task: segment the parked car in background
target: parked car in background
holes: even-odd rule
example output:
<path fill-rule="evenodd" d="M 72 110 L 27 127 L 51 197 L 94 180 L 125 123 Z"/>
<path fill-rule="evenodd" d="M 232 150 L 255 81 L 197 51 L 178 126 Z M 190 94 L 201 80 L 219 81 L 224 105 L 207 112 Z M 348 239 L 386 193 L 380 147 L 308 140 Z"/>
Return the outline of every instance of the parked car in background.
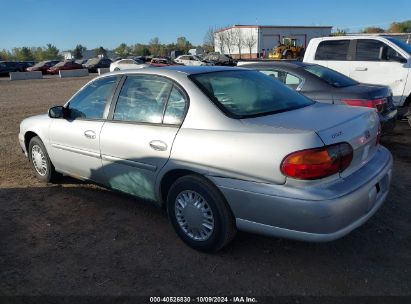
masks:
<path fill-rule="evenodd" d="M 12 72 L 20 72 L 25 70 L 22 70 L 22 66 L 17 62 L 7 61 L 0 61 L 0 76 L 9 76 L 9 73 Z"/>
<path fill-rule="evenodd" d="M 180 55 L 182 56 L 178 56 L 174 61 L 177 63 L 189 66 L 199 66 L 214 65 L 203 60 L 197 56 L 193 55 Z"/>
<path fill-rule="evenodd" d="M 283 61 L 268 62 L 264 62 L 245 64 L 241 67 L 255 69 L 267 75 L 280 81 L 291 88 L 298 91 L 308 97 L 319 102 L 335 104 L 344 104 L 352 106 L 362 106 L 376 109 L 379 115 L 384 134 L 394 128 L 397 117 L 397 110 L 392 101 L 392 94 L 391 89 L 387 86 L 362 84 L 340 73 L 320 65 L 305 63 L 298 61 L 281 62 Z"/>
<path fill-rule="evenodd" d="M 55 65 L 51 67 L 47 70 L 47 73 L 52 74 L 59 74 L 59 71 L 62 70 L 69 70 L 82 69 L 83 67 L 83 66 L 73 61 L 63 61 L 65 62 L 60 62 Z"/>
<path fill-rule="evenodd" d="M 37 63 L 34 61 L 20 61 L 18 62 L 21 68 L 20 70 L 22 71 L 26 71 L 27 69 L 28 68 L 33 66 Z"/>
<path fill-rule="evenodd" d="M 85 59 L 77 59 L 73 61 L 75 62 L 75 63 L 83 65 L 84 64 L 89 60 Z"/>
<path fill-rule="evenodd" d="M 48 115 L 39 115 L 22 120 L 18 137 L 23 152 L 28 156 L 37 177 L 46 182 L 52 181 L 58 172 L 93 181 L 108 187 L 151 201 L 159 206 L 165 206 L 174 229 L 184 242 L 198 250 L 215 251 L 221 248 L 233 238 L 237 229 L 274 236 L 309 241 L 329 241 L 340 238 L 361 225 L 377 211 L 387 197 L 391 179 L 392 157 L 389 151 L 379 144 L 379 118 L 374 110 L 362 107 L 351 107 L 314 102 L 264 74 L 253 70 L 223 67 L 173 67 L 120 71 L 95 78 L 74 95 L 65 105 L 51 108 Z"/>
<path fill-rule="evenodd" d="M 230 56 L 225 54 L 221 54 L 218 52 L 212 52 L 207 54 L 202 59 L 205 60 L 205 61 L 214 63 L 214 65 L 232 66 L 236 66 L 237 64 L 237 60 L 235 60 Z"/>
<path fill-rule="evenodd" d="M 305 53 L 303 61 L 310 63 L 316 63 L 335 70 L 363 83 L 386 85 L 390 87 L 393 93 L 393 101 L 394 105 L 399 107 L 411 105 L 411 45 L 391 37 L 377 36 L 340 36 L 338 37 L 324 37 L 311 39 Z"/>
<path fill-rule="evenodd" d="M 145 63 L 137 62 L 135 60 L 131 59 L 122 59 L 111 63 L 110 68 L 110 72 L 122 70 L 127 69 L 136 69 L 148 67 L 149 65 Z"/>
<path fill-rule="evenodd" d="M 32 66 L 27 68 L 26 71 L 32 72 L 33 71 L 40 71 L 43 73 L 41 74 L 46 74 L 48 69 L 53 66 L 60 62 L 61 61 L 55 60 L 45 60 L 47 61 L 42 61 Z"/>
<path fill-rule="evenodd" d="M 157 67 L 161 67 L 175 65 L 183 65 L 178 63 L 177 63 L 168 58 L 152 58 L 150 62 L 150 66 Z"/>
<path fill-rule="evenodd" d="M 96 73 L 98 68 L 109 68 L 112 62 L 111 59 L 107 58 L 91 58 L 93 59 L 89 59 L 87 62 L 83 64 L 83 67 L 88 69 L 90 73 L 91 72 Z"/>

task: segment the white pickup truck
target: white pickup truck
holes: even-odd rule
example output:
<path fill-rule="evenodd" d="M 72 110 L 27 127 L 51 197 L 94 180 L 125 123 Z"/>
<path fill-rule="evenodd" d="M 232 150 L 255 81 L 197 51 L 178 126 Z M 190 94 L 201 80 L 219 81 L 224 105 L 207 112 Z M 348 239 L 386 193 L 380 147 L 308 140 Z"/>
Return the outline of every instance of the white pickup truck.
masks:
<path fill-rule="evenodd" d="M 315 38 L 311 39 L 305 53 L 303 61 L 306 62 L 319 64 L 335 70 L 363 83 L 387 85 L 391 88 L 393 95 L 393 103 L 398 107 L 411 106 L 411 45 L 397 39 L 386 36 L 371 36 L 349 36 L 327 37 Z"/>

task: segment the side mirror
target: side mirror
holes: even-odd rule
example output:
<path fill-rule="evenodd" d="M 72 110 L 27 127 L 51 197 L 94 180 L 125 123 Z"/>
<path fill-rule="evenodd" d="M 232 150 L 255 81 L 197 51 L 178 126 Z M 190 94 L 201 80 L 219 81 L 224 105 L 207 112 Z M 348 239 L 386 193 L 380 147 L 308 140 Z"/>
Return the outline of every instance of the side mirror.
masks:
<path fill-rule="evenodd" d="M 48 116 L 51 118 L 64 118 L 65 110 L 66 109 L 62 106 L 53 106 L 55 107 L 51 107 L 48 111 Z"/>

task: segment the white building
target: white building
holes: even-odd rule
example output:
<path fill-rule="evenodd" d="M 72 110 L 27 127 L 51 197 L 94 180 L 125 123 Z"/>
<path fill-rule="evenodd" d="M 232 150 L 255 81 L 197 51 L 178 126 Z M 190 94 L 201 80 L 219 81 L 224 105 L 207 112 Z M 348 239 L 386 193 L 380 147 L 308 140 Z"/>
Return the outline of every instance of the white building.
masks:
<path fill-rule="evenodd" d="M 273 50 L 283 38 L 287 37 L 297 39 L 297 44 L 306 48 L 310 39 L 317 37 L 330 36 L 331 32 L 332 26 L 270 26 L 248 25 L 234 25 L 234 26 L 220 30 L 214 33 L 215 43 L 215 51 L 218 52 L 231 55 L 235 58 L 239 58 L 241 53 L 241 58 L 254 58 L 261 57 L 264 51 L 267 53 Z"/>

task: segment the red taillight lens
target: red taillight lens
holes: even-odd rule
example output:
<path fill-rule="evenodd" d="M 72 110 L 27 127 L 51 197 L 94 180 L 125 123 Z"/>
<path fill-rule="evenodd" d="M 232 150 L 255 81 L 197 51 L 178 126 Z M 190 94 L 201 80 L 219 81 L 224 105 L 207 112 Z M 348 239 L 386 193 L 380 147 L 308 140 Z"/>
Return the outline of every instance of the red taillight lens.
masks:
<path fill-rule="evenodd" d="M 351 163 L 353 156 L 353 150 L 350 144 L 346 143 L 341 143 L 323 147 L 299 151 L 290 154 L 282 161 L 281 168 L 282 173 L 287 176 L 293 178 L 310 180 L 323 178 L 345 170 Z"/>
<path fill-rule="evenodd" d="M 348 105 L 353 106 L 359 106 L 373 108 L 377 109 L 378 112 L 382 112 L 384 108 L 384 104 L 388 103 L 386 98 L 382 98 L 380 99 L 371 100 L 351 99 L 342 99 L 342 101 Z"/>

